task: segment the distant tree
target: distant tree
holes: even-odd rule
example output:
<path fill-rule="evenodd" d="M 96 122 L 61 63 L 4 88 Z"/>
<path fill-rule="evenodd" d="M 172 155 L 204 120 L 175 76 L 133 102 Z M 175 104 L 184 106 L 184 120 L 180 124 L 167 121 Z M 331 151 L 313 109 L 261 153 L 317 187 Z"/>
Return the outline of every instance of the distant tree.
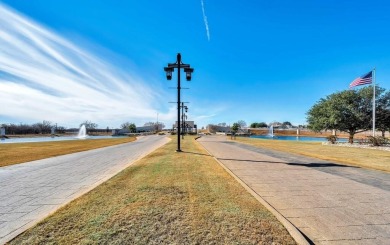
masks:
<path fill-rule="evenodd" d="M 87 120 L 87 121 L 84 122 L 80 124 L 80 128 L 82 125 L 86 125 L 85 126 L 88 131 L 91 131 L 97 129 L 98 125 L 98 124 L 92 122 Z"/>
<path fill-rule="evenodd" d="M 218 123 L 217 125 L 219 126 L 226 127 L 226 123 L 224 122 L 222 123 Z"/>
<path fill-rule="evenodd" d="M 156 132 L 158 132 L 158 131 L 163 129 L 164 127 L 165 129 L 165 124 L 161 122 L 148 122 L 143 125 L 145 126 L 153 126 Z"/>
<path fill-rule="evenodd" d="M 61 134 L 65 133 L 66 129 L 65 127 L 61 126 L 57 126 L 56 131 L 56 132 Z"/>
<path fill-rule="evenodd" d="M 238 123 L 233 123 L 233 124 L 231 128 L 234 133 L 236 133 L 241 127 L 241 125 L 237 122 Z"/>
<path fill-rule="evenodd" d="M 254 128 L 258 128 L 267 127 L 267 124 L 264 122 L 255 122 L 249 125 L 251 126 L 249 127 Z"/>
<path fill-rule="evenodd" d="M 41 134 L 44 132 L 42 131 L 43 129 L 42 123 L 36 123 L 32 125 L 33 134 Z M 17 133 L 19 131 L 17 127 L 16 130 Z"/>
<path fill-rule="evenodd" d="M 247 124 L 246 123 L 244 120 L 240 120 L 236 122 L 240 125 L 240 128 L 246 127 Z"/>
<path fill-rule="evenodd" d="M 265 122 L 261 122 L 259 123 L 258 124 L 259 129 L 260 128 L 267 127 L 268 126 Z"/>
<path fill-rule="evenodd" d="M 52 125 L 50 121 L 45 121 L 45 119 L 42 123 L 40 122 L 33 125 L 33 128 L 35 128 L 35 132 L 41 134 L 46 134 L 51 133 L 51 131 Z"/>
<path fill-rule="evenodd" d="M 292 124 L 290 122 L 286 121 L 282 123 L 281 127 L 285 129 L 287 128 L 291 128 L 292 126 Z"/>
<path fill-rule="evenodd" d="M 19 125 L 11 124 L 10 123 L 8 130 L 6 126 L 6 130 L 11 131 L 10 134 L 12 131 L 12 134 L 34 134 L 35 132 L 35 127 L 34 125 L 30 125 L 21 123 Z"/>
<path fill-rule="evenodd" d="M 120 129 L 128 129 L 131 123 L 129 122 L 124 122 L 126 123 L 122 123 L 120 127 L 122 128 Z"/>
<path fill-rule="evenodd" d="M 128 128 L 131 134 L 132 133 L 136 133 L 136 125 L 134 123 L 130 123 L 128 126 Z"/>

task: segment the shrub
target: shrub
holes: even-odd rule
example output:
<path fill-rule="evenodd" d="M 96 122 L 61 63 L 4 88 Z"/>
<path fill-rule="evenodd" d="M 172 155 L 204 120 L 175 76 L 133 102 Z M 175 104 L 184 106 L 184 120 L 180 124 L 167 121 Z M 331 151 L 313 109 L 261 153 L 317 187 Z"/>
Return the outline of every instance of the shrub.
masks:
<path fill-rule="evenodd" d="M 326 138 L 328 141 L 329 142 L 332 144 L 335 144 L 336 143 L 338 139 L 337 136 L 333 135 L 329 135 L 331 136 L 327 136 Z"/>
<path fill-rule="evenodd" d="M 387 138 L 380 136 L 369 136 L 367 137 L 369 142 L 374 146 L 381 146 L 387 144 L 389 144 L 390 143 L 388 138 Z"/>

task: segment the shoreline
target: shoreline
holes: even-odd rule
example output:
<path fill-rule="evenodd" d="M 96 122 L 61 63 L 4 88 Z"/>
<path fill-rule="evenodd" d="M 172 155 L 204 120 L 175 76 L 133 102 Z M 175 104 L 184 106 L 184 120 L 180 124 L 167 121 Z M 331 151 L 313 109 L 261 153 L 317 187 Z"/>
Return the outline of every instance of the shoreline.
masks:
<path fill-rule="evenodd" d="M 275 129 L 274 131 L 274 135 L 277 136 L 284 136 L 315 137 L 320 137 L 325 138 L 332 135 L 331 131 L 316 132 L 309 130 L 300 130 L 298 135 L 296 129 L 292 130 L 287 130 L 289 129 L 284 130 L 280 129 Z M 361 132 L 354 135 L 354 140 L 362 139 L 366 139 L 368 136 L 372 136 L 372 131 L 363 131 L 365 132 Z M 268 135 L 269 131 L 265 129 L 249 129 L 252 136 L 253 135 Z M 349 134 L 344 132 L 337 131 L 336 133 L 336 137 L 344 139 L 348 139 L 349 138 Z M 382 132 L 378 131 L 376 131 L 376 136 L 382 136 Z M 390 133 L 386 131 L 385 136 L 385 137 L 390 138 Z"/>
<path fill-rule="evenodd" d="M 78 133 L 76 132 L 72 133 L 58 134 L 51 135 L 53 134 L 23 134 L 17 135 L 19 134 L 10 135 L 6 134 L 5 137 L 10 139 L 17 138 L 38 138 L 55 137 L 76 137 Z M 112 136 L 112 134 L 110 132 L 109 134 L 103 133 L 90 133 L 87 135 L 92 136 Z"/>
<path fill-rule="evenodd" d="M 329 136 L 331 135 L 314 135 L 316 134 L 311 135 L 307 134 L 303 135 L 291 134 L 274 134 L 274 137 L 282 136 L 299 137 L 306 137 L 321 138 L 325 138 Z M 266 136 L 269 134 L 251 134 L 251 136 Z M 336 135 L 337 138 L 347 139 L 350 137 L 346 136 L 338 136 Z M 354 139 L 357 139 L 355 136 Z"/>
<path fill-rule="evenodd" d="M 390 146 L 375 146 L 371 144 L 365 144 L 353 143 L 353 144 L 341 142 L 337 142 L 334 144 L 333 144 L 329 142 L 322 142 L 322 145 L 331 146 L 345 147 L 358 148 L 370 149 L 386 151 L 390 151 Z"/>

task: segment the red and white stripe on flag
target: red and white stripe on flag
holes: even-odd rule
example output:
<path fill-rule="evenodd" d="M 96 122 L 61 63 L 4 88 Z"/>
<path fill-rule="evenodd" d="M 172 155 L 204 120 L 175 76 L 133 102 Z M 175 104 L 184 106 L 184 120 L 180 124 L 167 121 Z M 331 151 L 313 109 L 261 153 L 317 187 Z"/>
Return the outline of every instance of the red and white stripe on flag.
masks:
<path fill-rule="evenodd" d="M 359 77 L 352 81 L 354 82 L 350 83 L 349 87 L 351 88 L 357 86 L 369 84 L 373 83 L 372 82 L 372 71 L 371 71 L 363 76 Z"/>

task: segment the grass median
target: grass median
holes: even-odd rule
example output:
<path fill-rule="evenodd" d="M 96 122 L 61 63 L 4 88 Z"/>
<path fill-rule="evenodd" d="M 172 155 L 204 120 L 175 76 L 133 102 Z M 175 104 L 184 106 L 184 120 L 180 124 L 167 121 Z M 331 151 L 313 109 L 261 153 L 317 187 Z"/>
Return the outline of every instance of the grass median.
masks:
<path fill-rule="evenodd" d="M 61 141 L 44 142 L 26 143 L 18 143 L 0 144 L 0 157 L 1 155 L 0 167 L 31 161 L 36 160 L 83 151 L 105 147 L 134 141 L 137 138 L 133 137 L 128 137 L 124 138 L 96 139 L 75 140 Z"/>
<path fill-rule="evenodd" d="M 241 137 L 237 137 L 236 141 L 260 147 L 286 152 L 317 158 L 325 160 L 338 162 L 361 167 L 368 168 L 390 172 L 390 152 L 386 151 L 371 149 L 334 146 L 323 145 L 318 142 L 306 142 L 290 141 L 274 140 L 250 138 Z"/>
<path fill-rule="evenodd" d="M 191 137 L 187 137 L 182 142 L 182 153 L 175 153 L 176 145 L 174 140 L 152 153 L 85 195 L 77 199 L 13 240 L 10 244 L 44 244 L 48 243 L 59 244 L 201 244 L 295 244 L 294 240 L 272 214 L 268 211 L 256 200 L 238 183 Z"/>

